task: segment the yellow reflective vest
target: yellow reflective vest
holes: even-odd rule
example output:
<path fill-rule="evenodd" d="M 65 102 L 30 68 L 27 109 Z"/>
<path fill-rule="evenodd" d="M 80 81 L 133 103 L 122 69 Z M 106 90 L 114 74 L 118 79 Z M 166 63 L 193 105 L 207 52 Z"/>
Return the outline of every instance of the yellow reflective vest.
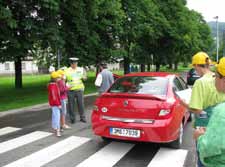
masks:
<path fill-rule="evenodd" d="M 70 87 L 70 90 L 84 90 L 84 85 L 82 81 L 82 78 L 86 77 L 85 76 L 85 72 L 83 68 L 79 67 L 75 68 L 77 69 L 72 69 L 71 67 L 69 68 L 65 71 L 65 74 L 68 86 Z"/>

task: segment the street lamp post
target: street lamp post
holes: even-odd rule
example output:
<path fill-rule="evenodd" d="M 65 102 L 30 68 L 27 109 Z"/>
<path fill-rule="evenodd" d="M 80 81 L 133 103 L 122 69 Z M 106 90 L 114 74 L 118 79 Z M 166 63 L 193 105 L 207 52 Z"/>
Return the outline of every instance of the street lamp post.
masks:
<path fill-rule="evenodd" d="M 219 58 L 218 52 L 219 54 L 219 40 L 218 27 L 219 29 L 218 22 L 218 16 L 214 17 L 215 20 L 216 18 L 216 57 L 217 55 L 216 60 L 218 63 L 218 56 Z"/>
<path fill-rule="evenodd" d="M 60 50 L 58 48 L 57 53 L 57 58 L 58 64 L 57 62 L 58 66 L 58 69 L 60 69 L 60 66 L 61 54 Z"/>

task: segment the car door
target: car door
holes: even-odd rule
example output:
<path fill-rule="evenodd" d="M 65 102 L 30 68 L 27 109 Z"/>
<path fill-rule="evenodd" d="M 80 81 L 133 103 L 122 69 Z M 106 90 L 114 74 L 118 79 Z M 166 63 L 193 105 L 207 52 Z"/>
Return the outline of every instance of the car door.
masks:
<path fill-rule="evenodd" d="M 174 78 L 174 82 L 175 92 L 177 91 L 181 91 L 185 89 L 188 89 L 187 85 L 184 80 L 180 77 L 179 76 Z M 187 120 L 190 115 L 190 114 L 187 109 L 187 108 L 182 105 L 181 102 L 180 98 L 177 98 L 178 102 L 177 105 L 178 103 L 178 110 L 183 112 L 180 113 L 184 113 L 183 114 L 182 118 L 184 115 L 185 119 L 185 124 Z"/>
<path fill-rule="evenodd" d="M 174 110 L 175 110 L 177 122 L 183 121 L 182 120 L 185 115 L 186 118 L 186 114 L 187 110 L 181 103 L 181 99 L 177 96 L 176 97 L 176 102 Z M 180 78 L 176 76 L 173 81 L 173 89 L 176 96 L 176 92 L 179 91 L 184 90 L 185 88 L 185 83 L 183 84 L 181 84 L 181 80 Z"/>

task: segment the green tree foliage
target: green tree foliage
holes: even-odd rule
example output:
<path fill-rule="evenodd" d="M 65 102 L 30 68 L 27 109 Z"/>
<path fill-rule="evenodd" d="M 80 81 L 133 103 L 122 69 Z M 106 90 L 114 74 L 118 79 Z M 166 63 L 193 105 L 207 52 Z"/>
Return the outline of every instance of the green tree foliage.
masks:
<path fill-rule="evenodd" d="M 156 39 L 162 34 L 162 29 L 165 29 L 162 25 L 164 21 L 156 4 L 153 3 L 153 1 L 145 0 L 142 1 L 136 0 L 131 1 L 127 0 L 122 0 L 122 7 L 125 13 L 125 18 L 123 22 L 123 32 L 121 35 L 120 41 L 122 46 L 126 52 L 126 54 L 124 57 L 124 72 L 127 73 L 129 72 L 129 65 L 132 61 L 140 64 L 144 64 L 149 58 L 151 49 L 155 44 Z M 162 27 L 160 27 L 160 22 L 161 24 Z"/>
<path fill-rule="evenodd" d="M 1 12 L 0 17 L 0 21 L 1 25 L 0 32 L 1 36 L 0 37 L 1 41 L 0 46 L 0 55 L 4 55 L 0 57 L 1 62 L 8 61 L 15 61 L 15 84 L 16 88 L 22 88 L 22 76 L 21 61 L 26 59 L 29 52 L 33 47 L 36 42 L 41 39 L 42 35 L 52 27 L 49 26 L 45 27 L 51 19 L 46 18 L 50 18 L 51 14 L 58 10 L 58 4 L 56 0 L 47 0 L 49 1 L 43 0 L 36 1 L 26 0 L 10 0 L 6 1 L 1 1 L 0 6 Z M 46 15 L 43 14 L 46 13 Z M 48 17 L 45 16 L 48 15 Z"/>
<path fill-rule="evenodd" d="M 119 35 L 122 30 L 122 26 L 121 25 L 124 18 L 124 14 L 121 8 L 121 5 L 120 0 L 95 0 L 91 2 L 93 3 L 87 3 L 88 21 L 90 35 L 89 40 L 89 52 L 91 57 L 92 58 L 88 60 L 90 64 L 90 60 L 95 64 L 97 64 L 101 61 L 112 61 L 112 60 L 117 58 L 118 49 L 117 46 L 119 39 Z"/>
<path fill-rule="evenodd" d="M 4 1 L 0 0 L 0 61 L 15 61 L 16 83 L 16 87 L 22 87 L 22 78 L 21 61 L 29 57 L 33 57 L 41 65 L 47 66 L 57 64 L 57 53 L 61 53 L 61 65 L 67 65 L 69 57 L 76 57 L 80 58 L 80 65 L 88 66 L 97 64 L 101 61 L 106 61 L 110 62 L 122 57 L 124 61 L 124 72 L 128 74 L 130 63 L 136 63 L 140 64 L 144 72 L 146 64 L 155 63 L 157 72 L 160 68 L 160 65 L 170 65 L 175 64 L 175 68 L 179 62 L 185 62 L 190 61 L 193 54 L 198 51 L 208 51 L 211 47 L 212 41 L 209 28 L 200 14 L 194 11 L 190 10 L 186 7 L 186 0 L 108 0 L 25 0 L 12 0 Z"/>

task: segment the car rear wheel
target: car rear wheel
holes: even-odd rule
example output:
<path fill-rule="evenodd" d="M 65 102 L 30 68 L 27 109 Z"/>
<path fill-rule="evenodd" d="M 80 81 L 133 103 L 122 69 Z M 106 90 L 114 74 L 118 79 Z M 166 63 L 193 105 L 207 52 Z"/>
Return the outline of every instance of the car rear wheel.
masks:
<path fill-rule="evenodd" d="M 170 143 L 170 147 L 172 148 L 179 149 L 181 147 L 183 140 L 183 123 L 181 123 L 179 131 L 179 137 L 174 141 Z"/>
<path fill-rule="evenodd" d="M 192 121 L 192 113 L 190 111 L 190 115 L 187 121 L 190 122 Z"/>
<path fill-rule="evenodd" d="M 103 141 L 108 143 L 109 141 L 110 143 L 111 139 L 106 137 L 101 137 Z"/>

